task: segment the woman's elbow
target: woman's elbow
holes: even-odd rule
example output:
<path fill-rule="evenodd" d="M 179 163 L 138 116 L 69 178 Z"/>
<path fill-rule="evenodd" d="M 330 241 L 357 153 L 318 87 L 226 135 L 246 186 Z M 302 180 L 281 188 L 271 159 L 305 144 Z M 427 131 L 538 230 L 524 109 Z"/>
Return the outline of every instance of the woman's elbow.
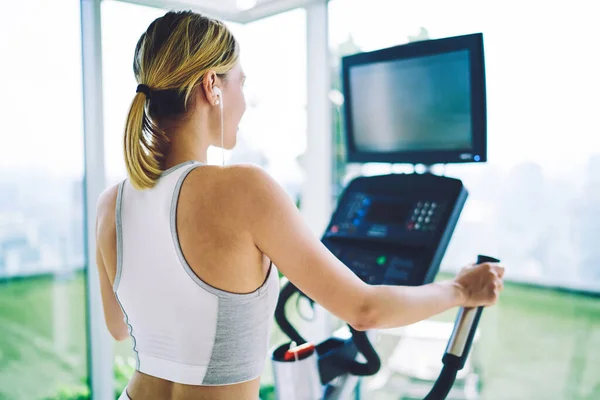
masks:
<path fill-rule="evenodd" d="M 115 340 L 120 342 L 126 340 L 129 336 L 129 331 L 127 326 L 124 321 L 120 320 L 115 322 L 115 321 L 106 320 L 106 324 L 107 328 L 110 334 Z"/>
<path fill-rule="evenodd" d="M 351 321 L 347 321 L 351 327 L 357 331 L 365 331 L 379 328 L 378 327 L 378 313 L 376 304 L 373 300 L 371 290 L 367 290 L 367 292 L 358 303 Z"/>
<path fill-rule="evenodd" d="M 116 340 L 116 341 L 121 342 L 129 338 L 129 334 L 127 332 L 123 333 L 121 332 L 115 333 L 111 332 L 112 337 Z"/>

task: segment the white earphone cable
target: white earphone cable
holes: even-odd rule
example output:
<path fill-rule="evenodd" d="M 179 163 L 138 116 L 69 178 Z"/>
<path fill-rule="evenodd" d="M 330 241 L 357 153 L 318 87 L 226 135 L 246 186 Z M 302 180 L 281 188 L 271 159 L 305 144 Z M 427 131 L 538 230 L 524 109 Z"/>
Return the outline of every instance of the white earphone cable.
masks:
<path fill-rule="evenodd" d="M 223 107 L 223 101 L 221 97 L 220 104 L 220 114 L 221 134 L 221 139 L 222 159 L 222 166 L 226 165 L 225 164 L 225 159 L 224 138 L 224 128 Z"/>

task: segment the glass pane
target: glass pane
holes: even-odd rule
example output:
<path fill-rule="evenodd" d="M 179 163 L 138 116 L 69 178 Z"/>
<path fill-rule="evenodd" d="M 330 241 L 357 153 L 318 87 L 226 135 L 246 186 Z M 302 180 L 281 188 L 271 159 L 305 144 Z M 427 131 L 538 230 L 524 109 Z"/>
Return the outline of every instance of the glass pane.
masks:
<path fill-rule="evenodd" d="M 595 7 L 584 1 L 521 4 L 517 7 L 504 3 L 474 1 L 430 2 L 372 0 L 367 8 L 360 0 L 331 0 L 330 5 L 330 42 L 334 57 L 396 45 L 415 40 L 484 32 L 488 97 L 488 162 L 484 165 L 455 165 L 442 168 L 437 172 L 462 179 L 470 194 L 442 266 L 448 278 L 461 266 L 474 260 L 478 253 L 498 256 L 507 266 L 507 286 L 499 304 L 485 312 L 472 359 L 473 367 L 463 382 L 457 398 L 508 399 L 586 399 L 600 397 L 600 363 L 600 306 L 595 297 L 600 290 L 600 254 L 596 243 L 600 233 L 600 135 L 600 124 L 597 119 L 600 59 L 594 51 L 600 28 L 593 18 Z M 389 355 L 378 378 L 367 381 L 364 386 L 371 399 L 407 398 L 430 386 L 432 382 L 419 383 L 415 377 L 441 368 L 440 358 L 455 314 L 454 310 L 415 327 L 379 332 L 379 353 Z M 340 119 L 335 132 L 338 157 L 336 187 L 340 187 L 357 173 L 382 174 L 393 170 L 389 165 L 371 165 L 354 172 L 344 166 Z M 592 296 L 553 289 L 558 287 L 596 293 Z M 332 88 L 340 90 L 339 77 Z M 334 77 L 340 76 L 337 64 Z"/>
<path fill-rule="evenodd" d="M 0 50 L 5 57 L 0 65 L 0 73 L 5 79 L 0 98 L 2 113 L 0 179 L 0 399 L 47 399 L 84 398 L 89 394 L 87 352 L 85 270 L 84 251 L 83 154 L 80 17 L 79 2 L 75 0 L 56 2 L 33 0 L 25 2 L 11 2 L 8 12 L 0 13 Z"/>
<path fill-rule="evenodd" d="M 247 103 L 247 111 L 241 123 L 237 146 L 232 152 L 230 163 L 251 162 L 263 166 L 286 190 L 295 200 L 299 198 L 303 175 L 299 160 L 306 148 L 306 14 L 303 9 L 299 9 L 244 25 L 234 31 L 240 43 L 241 51 L 241 61 L 247 76 L 245 91 Z"/>

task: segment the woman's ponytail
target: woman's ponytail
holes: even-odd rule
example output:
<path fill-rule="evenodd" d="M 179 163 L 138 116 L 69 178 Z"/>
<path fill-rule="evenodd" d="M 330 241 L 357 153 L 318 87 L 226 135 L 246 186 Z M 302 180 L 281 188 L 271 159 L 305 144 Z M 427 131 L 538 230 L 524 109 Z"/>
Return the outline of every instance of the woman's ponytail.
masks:
<path fill-rule="evenodd" d="M 143 189 L 152 188 L 160 176 L 164 169 L 164 160 L 169 148 L 170 141 L 166 134 L 151 121 L 146 112 L 146 105 L 147 95 L 143 93 L 137 93 L 133 101 L 127 118 L 124 139 L 124 153 L 127 172 L 132 185 L 137 189 Z"/>

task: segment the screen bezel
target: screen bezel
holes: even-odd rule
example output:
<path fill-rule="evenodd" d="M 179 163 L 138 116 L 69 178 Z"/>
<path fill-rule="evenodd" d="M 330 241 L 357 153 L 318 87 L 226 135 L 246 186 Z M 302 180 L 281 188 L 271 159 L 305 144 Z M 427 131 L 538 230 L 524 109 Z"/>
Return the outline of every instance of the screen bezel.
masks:
<path fill-rule="evenodd" d="M 363 53 L 342 57 L 342 79 L 344 100 L 343 111 L 345 122 L 346 154 L 348 162 L 374 162 L 424 164 L 482 162 L 487 161 L 487 124 L 486 85 L 483 40 L 482 32 L 468 35 L 414 42 L 371 52 Z M 352 113 L 352 97 L 350 89 L 350 71 L 353 67 L 389 61 L 394 61 L 443 54 L 467 49 L 469 53 L 469 62 L 471 90 L 470 96 L 471 106 L 471 148 L 465 149 L 441 150 L 414 150 L 390 152 L 374 152 L 362 151 L 355 146 Z M 364 95 L 374 95 L 370 93 Z"/>

